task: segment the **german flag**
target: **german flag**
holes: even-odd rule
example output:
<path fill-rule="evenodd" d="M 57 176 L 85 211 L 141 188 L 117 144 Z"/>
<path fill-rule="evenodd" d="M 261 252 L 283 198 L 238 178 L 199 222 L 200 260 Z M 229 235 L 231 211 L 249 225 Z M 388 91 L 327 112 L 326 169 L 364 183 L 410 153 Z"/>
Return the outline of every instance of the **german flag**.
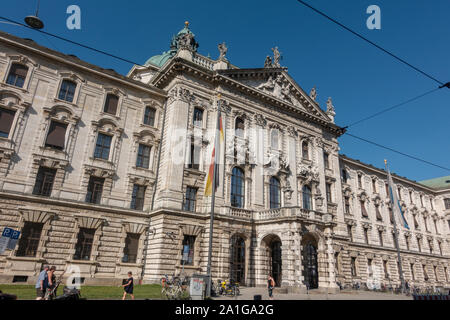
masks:
<path fill-rule="evenodd" d="M 207 178 L 205 190 L 205 196 L 212 196 L 212 187 L 214 183 L 215 185 L 214 192 L 219 185 L 219 172 L 218 167 L 217 160 L 220 156 L 220 151 L 221 145 L 224 140 L 224 135 L 220 108 L 219 106 L 218 114 L 216 134 L 215 142 L 214 147 L 212 153 L 212 157 Z M 214 168 L 216 165 L 216 174 L 213 180 L 214 174 Z M 217 156 L 216 153 L 216 146 L 217 148 Z"/>

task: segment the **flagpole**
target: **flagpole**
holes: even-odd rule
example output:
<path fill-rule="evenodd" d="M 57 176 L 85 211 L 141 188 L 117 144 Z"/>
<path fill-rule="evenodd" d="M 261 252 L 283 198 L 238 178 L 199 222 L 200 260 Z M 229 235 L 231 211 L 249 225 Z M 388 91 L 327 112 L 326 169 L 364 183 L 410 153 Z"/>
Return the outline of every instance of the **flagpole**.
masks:
<path fill-rule="evenodd" d="M 396 247 L 398 259 L 397 264 L 398 262 L 399 278 L 400 276 L 401 286 L 401 292 L 404 293 L 405 291 L 405 282 L 403 274 L 401 257 L 398 239 L 398 234 L 395 216 L 394 209 L 393 196 L 391 196 L 391 202 L 393 218 L 394 238 L 394 242 Z M 388 174 L 388 182 L 389 180 L 390 174 L 387 163 L 387 160 L 384 160 L 385 164 L 386 171 Z M 392 193 L 394 192 L 392 184 L 391 184 L 390 188 Z"/>
<path fill-rule="evenodd" d="M 217 126 L 219 125 L 220 105 L 220 100 L 221 96 L 219 93 L 218 97 L 217 106 L 218 106 L 217 113 L 216 127 L 214 145 L 213 147 L 214 153 L 214 162 L 212 182 L 212 197 L 211 202 L 210 225 L 209 242 L 208 255 L 207 272 L 208 278 L 207 297 L 211 297 L 211 288 L 212 284 L 211 271 L 212 255 L 213 233 L 214 214 L 215 202 L 216 181 L 217 159 L 218 151 L 214 149 L 215 148 L 220 148 L 220 144 L 217 143 L 218 137 L 218 130 L 221 130 Z"/>

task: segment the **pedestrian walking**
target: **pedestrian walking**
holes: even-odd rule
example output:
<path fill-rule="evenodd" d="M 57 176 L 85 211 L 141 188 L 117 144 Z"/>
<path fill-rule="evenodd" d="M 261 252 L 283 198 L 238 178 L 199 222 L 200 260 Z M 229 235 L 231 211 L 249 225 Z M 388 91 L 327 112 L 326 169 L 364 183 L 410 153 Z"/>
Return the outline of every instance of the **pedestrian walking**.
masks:
<path fill-rule="evenodd" d="M 48 281 L 48 285 L 46 289 L 47 293 L 46 298 L 47 300 L 51 300 L 56 297 L 56 277 L 55 273 L 56 269 L 56 266 L 51 266 L 48 272 L 47 273 Z"/>
<path fill-rule="evenodd" d="M 48 286 L 48 275 L 47 273 L 49 269 L 49 265 L 44 265 L 44 267 L 42 271 L 41 271 L 39 275 L 35 286 L 36 290 L 37 296 L 36 300 L 42 300 L 44 299 L 46 290 Z"/>
<path fill-rule="evenodd" d="M 133 286 L 134 288 L 134 280 L 132 276 L 132 272 L 128 272 L 128 277 L 129 277 L 123 285 L 122 283 L 122 286 L 124 289 L 122 300 L 124 300 L 126 299 L 126 295 L 129 294 L 134 301 Z"/>
<path fill-rule="evenodd" d="M 268 285 L 267 283 L 269 298 L 271 300 L 273 300 L 273 288 L 274 288 L 276 284 L 275 281 L 271 275 L 268 275 Z"/>

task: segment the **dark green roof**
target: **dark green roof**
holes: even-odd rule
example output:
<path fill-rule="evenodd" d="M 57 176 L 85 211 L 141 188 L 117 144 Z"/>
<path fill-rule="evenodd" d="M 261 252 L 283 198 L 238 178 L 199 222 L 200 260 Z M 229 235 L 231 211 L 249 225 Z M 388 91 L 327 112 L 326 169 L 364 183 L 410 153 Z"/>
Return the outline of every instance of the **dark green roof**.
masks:
<path fill-rule="evenodd" d="M 425 186 L 437 189 L 445 189 L 450 188 L 450 176 L 443 176 L 445 177 L 441 177 L 427 180 L 421 181 L 419 181 L 419 183 L 425 185 Z"/>

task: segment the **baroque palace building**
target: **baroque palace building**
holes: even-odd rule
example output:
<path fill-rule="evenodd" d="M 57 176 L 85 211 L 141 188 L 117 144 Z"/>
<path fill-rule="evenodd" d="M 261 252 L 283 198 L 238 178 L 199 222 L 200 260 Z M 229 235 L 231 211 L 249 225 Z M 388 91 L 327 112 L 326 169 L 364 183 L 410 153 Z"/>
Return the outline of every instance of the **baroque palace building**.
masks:
<path fill-rule="evenodd" d="M 219 147 L 218 184 L 215 201 L 212 262 L 213 279 L 231 278 L 249 286 L 266 286 L 267 274 L 272 274 L 278 286 L 296 292 L 311 288 L 337 288 L 336 281 L 345 284 L 372 281 L 399 285 L 397 255 L 393 240 L 393 216 L 387 190 L 387 177 L 385 171 L 339 154 L 338 138 L 345 130 L 334 123 L 335 110 L 330 98 L 324 111 L 318 104 L 314 87 L 308 95 L 279 63 L 280 55 L 276 47 L 262 68 L 244 69 L 232 65 L 226 58 L 226 44 L 219 45 L 220 57 L 215 60 L 199 54 L 197 40 L 187 25 L 173 37 L 168 51 L 152 57 L 143 66 L 137 65 L 125 76 L 41 46 L 32 41 L 0 32 L 0 228 L 8 227 L 22 231 L 16 248 L 0 254 L 0 282 L 34 282 L 43 264 L 55 265 L 58 270 L 78 270 L 84 284 L 118 284 L 129 270 L 145 283 L 157 282 L 165 274 L 207 273 L 211 197 L 203 196 L 211 157 L 219 107 L 223 121 L 224 141 Z M 448 287 L 450 274 L 450 177 L 418 182 L 394 175 L 398 196 L 411 229 L 399 227 L 399 241 L 405 278 L 411 285 Z"/>

